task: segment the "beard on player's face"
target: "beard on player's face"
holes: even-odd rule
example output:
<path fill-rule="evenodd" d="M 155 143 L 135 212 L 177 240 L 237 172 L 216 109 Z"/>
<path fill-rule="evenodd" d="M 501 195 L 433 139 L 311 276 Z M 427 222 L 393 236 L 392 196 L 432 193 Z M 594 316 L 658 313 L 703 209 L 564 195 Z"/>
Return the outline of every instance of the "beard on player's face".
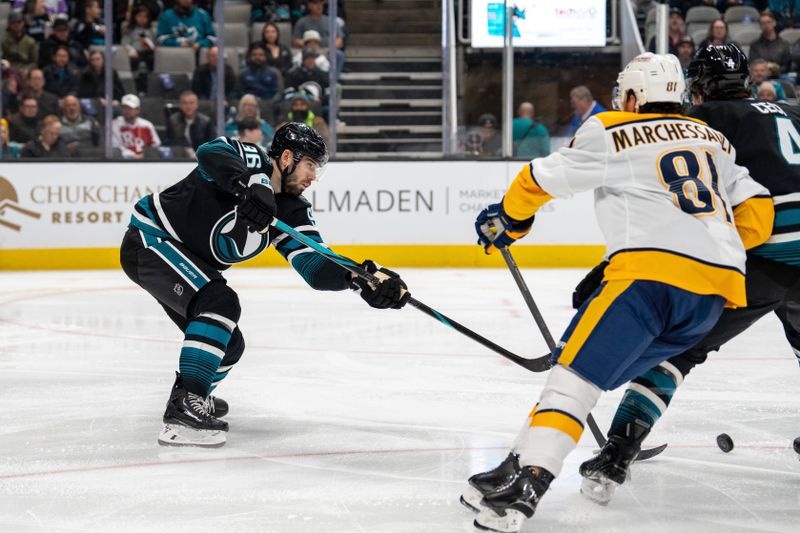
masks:
<path fill-rule="evenodd" d="M 285 179 L 284 184 L 285 192 L 296 196 L 301 194 L 318 178 L 319 165 L 314 161 L 308 157 L 304 156 L 297 164 L 293 172 Z"/>

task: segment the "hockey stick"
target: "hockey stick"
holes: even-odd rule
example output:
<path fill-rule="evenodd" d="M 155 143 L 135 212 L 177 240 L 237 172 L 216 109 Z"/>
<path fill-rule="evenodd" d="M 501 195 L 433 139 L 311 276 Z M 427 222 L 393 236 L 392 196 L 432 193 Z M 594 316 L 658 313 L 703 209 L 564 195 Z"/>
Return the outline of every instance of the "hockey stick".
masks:
<path fill-rule="evenodd" d="M 552 355 L 556 347 L 555 343 L 543 318 L 511 253 L 508 247 L 501 247 L 500 251 L 536 323 L 540 330 L 549 349 Z M 605 436 L 590 413 L 587 418 L 587 423 L 596 441 L 601 447 L 605 445 L 606 441 Z M 661 453 L 667 447 L 667 443 L 657 447 L 641 451 L 638 456 L 637 460 L 645 460 L 653 457 Z"/>
<path fill-rule="evenodd" d="M 528 359 L 515 354 L 496 344 L 412 297 L 408 301 L 409 305 L 434 318 L 443 324 L 463 334 L 518 365 L 532 372 L 542 372 L 549 368 L 548 356 L 535 359 Z M 349 259 L 337 254 L 331 250 L 312 240 L 303 234 L 279 220 L 274 219 L 271 225 L 283 232 L 302 244 L 312 249 L 329 260 L 339 265 L 354 274 L 372 284 L 380 284 L 380 279 L 365 270 L 358 264 Z"/>

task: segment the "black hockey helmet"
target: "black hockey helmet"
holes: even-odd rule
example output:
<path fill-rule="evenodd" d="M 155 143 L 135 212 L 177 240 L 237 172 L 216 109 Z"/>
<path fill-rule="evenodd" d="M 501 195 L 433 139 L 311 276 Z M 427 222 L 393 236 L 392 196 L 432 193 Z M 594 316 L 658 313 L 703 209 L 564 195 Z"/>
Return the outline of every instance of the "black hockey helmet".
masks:
<path fill-rule="evenodd" d="M 294 172 L 294 168 L 304 156 L 309 158 L 318 164 L 321 169 L 326 165 L 329 155 L 325 142 L 319 133 L 307 125 L 299 122 L 289 122 L 278 129 L 275 134 L 269 150 L 268 155 L 276 161 L 283 177 L 286 177 Z M 293 155 L 293 167 L 284 169 L 280 169 L 280 157 L 287 148 Z"/>
<path fill-rule="evenodd" d="M 735 44 L 725 44 L 721 45 L 709 45 L 698 51 L 688 66 L 688 80 L 690 91 L 694 94 L 700 95 L 707 100 L 720 100 L 744 98 L 749 96 L 749 66 L 747 58 L 743 51 Z"/>

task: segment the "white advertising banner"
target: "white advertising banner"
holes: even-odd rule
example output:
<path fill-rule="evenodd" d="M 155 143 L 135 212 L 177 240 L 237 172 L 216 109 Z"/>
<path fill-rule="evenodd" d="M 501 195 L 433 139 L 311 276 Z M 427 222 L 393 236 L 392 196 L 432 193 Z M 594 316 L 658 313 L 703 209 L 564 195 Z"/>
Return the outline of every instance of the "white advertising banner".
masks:
<path fill-rule="evenodd" d="M 327 242 L 340 245 L 445 244 L 474 244 L 474 217 L 487 204 L 498 202 L 521 166 L 518 162 L 333 162 L 322 180 L 305 193 L 314 206 L 314 215 Z M 194 165 L 177 163 L 16 163 L 0 165 L 0 249 L 105 248 L 118 246 L 134 203 L 144 195 L 164 189 L 188 174 Z M 602 238 L 595 221 L 591 194 L 581 194 L 570 200 L 555 200 L 544 206 L 527 244 L 602 244 Z"/>

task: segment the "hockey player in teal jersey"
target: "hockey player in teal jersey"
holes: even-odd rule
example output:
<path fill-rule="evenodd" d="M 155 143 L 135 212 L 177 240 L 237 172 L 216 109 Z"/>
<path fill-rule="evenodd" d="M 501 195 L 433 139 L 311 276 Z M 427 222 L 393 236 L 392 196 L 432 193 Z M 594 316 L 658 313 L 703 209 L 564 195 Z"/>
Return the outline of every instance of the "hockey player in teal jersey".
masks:
<path fill-rule="evenodd" d="M 188 176 L 162 192 L 146 196 L 136 204 L 121 249 L 121 265 L 128 276 L 154 297 L 185 336 L 179 359 L 179 370 L 164 414 L 159 443 L 165 445 L 221 446 L 225 443 L 228 424 L 219 418 L 228 413 L 228 404 L 210 394 L 242 356 L 245 341 L 238 326 L 240 310 L 237 293 L 228 286 L 221 272 L 231 265 L 252 258 L 272 244 L 314 290 L 355 290 L 371 307 L 400 309 L 410 297 L 400 276 L 368 260 L 361 266 L 384 281 L 376 285 L 368 284 L 269 225 L 275 216 L 316 242 L 324 243 L 311 214 L 313 206 L 301 195 L 324 169 L 329 154 L 319 133 L 301 123 L 288 123 L 277 131 L 268 155 L 259 146 L 221 137 L 197 148 L 198 165 Z"/>

